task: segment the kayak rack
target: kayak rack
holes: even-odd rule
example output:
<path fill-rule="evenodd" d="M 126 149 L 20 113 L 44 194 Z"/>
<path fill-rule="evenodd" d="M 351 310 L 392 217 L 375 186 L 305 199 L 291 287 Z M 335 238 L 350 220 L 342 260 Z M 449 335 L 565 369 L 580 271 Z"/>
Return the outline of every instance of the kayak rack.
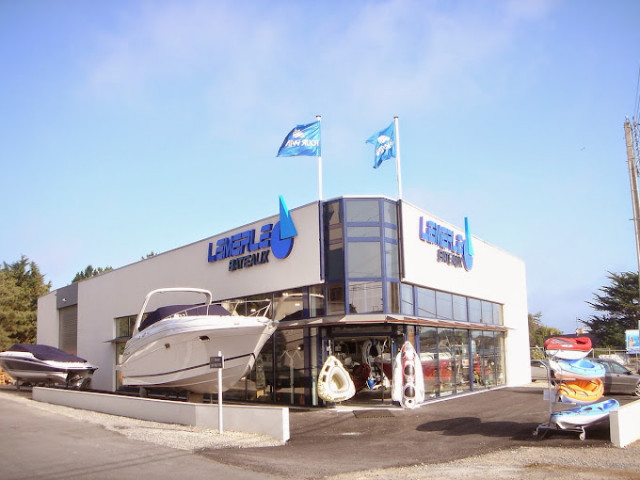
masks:
<path fill-rule="evenodd" d="M 541 440 L 545 438 L 548 433 L 552 431 L 574 432 L 579 434 L 579 439 L 583 442 L 586 438 L 586 433 L 585 426 L 578 425 L 574 426 L 559 425 L 553 416 L 556 411 L 556 405 L 562 402 L 558 402 L 558 396 L 555 385 L 552 381 L 551 373 L 552 369 L 549 363 L 544 363 L 547 373 L 547 386 L 543 394 L 543 398 L 548 401 L 549 409 L 547 421 L 538 425 L 532 435 Z M 556 360 L 555 355 L 549 355 L 545 352 L 543 352 L 546 359 Z M 561 403 L 564 405 L 571 405 L 573 404 Z"/>

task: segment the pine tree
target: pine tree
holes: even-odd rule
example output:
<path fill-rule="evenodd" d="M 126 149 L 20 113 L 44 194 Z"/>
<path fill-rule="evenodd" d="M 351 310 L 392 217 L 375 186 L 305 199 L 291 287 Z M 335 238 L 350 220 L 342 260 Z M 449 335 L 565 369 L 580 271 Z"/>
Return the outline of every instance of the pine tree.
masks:
<path fill-rule="evenodd" d="M 594 294 L 594 302 L 586 302 L 598 312 L 604 312 L 604 315 L 593 315 L 585 322 L 589 327 L 591 331 L 599 340 L 599 345 L 603 347 L 616 348 L 622 348 L 625 344 L 625 330 L 638 328 L 638 320 L 640 316 L 640 310 L 638 303 L 640 296 L 638 278 L 638 274 L 634 272 L 624 272 L 617 274 L 609 272 L 608 277 L 611 283 L 599 289 L 602 294 Z"/>
<path fill-rule="evenodd" d="M 31 261 L 24 254 L 20 260 L 11 264 L 3 262 L 3 266 L 0 270 L 0 351 L 5 350 L 15 343 L 35 343 L 36 339 L 37 315 L 37 301 L 39 297 L 49 292 L 51 287 L 51 282 L 45 284 L 44 278 L 35 262 Z"/>

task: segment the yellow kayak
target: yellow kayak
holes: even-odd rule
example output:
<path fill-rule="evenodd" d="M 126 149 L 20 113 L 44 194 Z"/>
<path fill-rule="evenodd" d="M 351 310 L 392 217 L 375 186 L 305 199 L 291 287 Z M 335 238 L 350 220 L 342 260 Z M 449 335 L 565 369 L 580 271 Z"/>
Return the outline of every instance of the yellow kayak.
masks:
<path fill-rule="evenodd" d="M 595 402 L 603 396 L 604 392 L 604 385 L 601 379 L 595 379 L 591 380 L 585 380 L 565 381 L 559 384 L 557 391 L 561 401 L 564 403 L 569 403 L 583 405 Z"/>

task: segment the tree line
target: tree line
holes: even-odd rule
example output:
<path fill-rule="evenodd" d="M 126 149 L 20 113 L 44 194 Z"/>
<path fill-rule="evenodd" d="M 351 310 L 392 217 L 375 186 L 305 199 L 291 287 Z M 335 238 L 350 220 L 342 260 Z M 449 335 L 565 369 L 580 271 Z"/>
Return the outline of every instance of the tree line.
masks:
<path fill-rule="evenodd" d="M 51 282 L 46 282 L 37 264 L 23 255 L 18 261 L 11 263 L 3 262 L 0 272 L 0 351 L 4 351 L 15 343 L 36 343 L 37 299 L 51 291 Z M 598 346 L 618 349 L 625 348 L 625 330 L 638 328 L 638 321 L 640 317 L 640 293 L 638 272 L 612 273 L 608 272 L 609 284 L 602 287 L 595 293 L 593 300 L 586 302 L 597 312 L 587 320 L 580 320 L 598 340 Z M 542 313 L 528 314 L 530 346 L 542 346 L 547 337 L 561 335 L 560 330 L 542 324 Z M 85 269 L 77 273 L 70 283 L 81 281 L 111 271 L 112 267 L 98 268 L 88 265 Z M 144 259 L 156 255 L 151 251 Z"/>

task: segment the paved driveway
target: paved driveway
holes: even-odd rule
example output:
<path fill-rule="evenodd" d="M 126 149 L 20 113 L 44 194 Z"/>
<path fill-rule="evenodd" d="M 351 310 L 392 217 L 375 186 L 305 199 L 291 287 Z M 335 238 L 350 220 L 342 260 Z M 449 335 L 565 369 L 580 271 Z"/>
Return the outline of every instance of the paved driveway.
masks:
<path fill-rule="evenodd" d="M 588 428 L 586 441 L 580 441 L 576 433 L 563 432 L 553 433 L 540 441 L 531 436 L 537 426 L 548 419 L 549 403 L 543 400 L 542 388 L 523 387 L 501 389 L 425 405 L 415 410 L 404 410 L 397 408 L 375 410 L 343 411 L 339 409 L 299 412 L 291 411 L 291 438 L 287 445 L 279 447 L 214 450 L 203 450 L 200 454 L 219 462 L 272 474 L 296 477 L 296 472 L 305 472 L 305 478 L 315 478 L 360 470 L 445 462 L 499 450 L 521 446 L 576 447 L 610 445 L 609 424 L 605 422 Z M 633 401 L 635 397 L 628 397 L 621 402 Z"/>

